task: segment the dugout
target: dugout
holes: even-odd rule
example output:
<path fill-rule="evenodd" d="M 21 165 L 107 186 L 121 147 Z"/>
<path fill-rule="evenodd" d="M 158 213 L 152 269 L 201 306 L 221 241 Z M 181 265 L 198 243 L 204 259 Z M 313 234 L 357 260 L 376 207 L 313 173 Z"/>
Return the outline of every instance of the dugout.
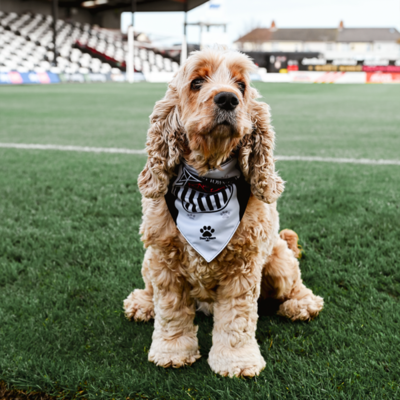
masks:
<path fill-rule="evenodd" d="M 266 68 L 268 72 L 276 73 L 283 69 L 286 70 L 296 70 L 301 69 L 301 61 L 304 59 L 311 59 L 320 57 L 320 53 L 316 52 L 257 52 L 259 51 L 250 52 L 242 51 L 246 54 L 252 58 L 257 65 L 261 68 Z"/>

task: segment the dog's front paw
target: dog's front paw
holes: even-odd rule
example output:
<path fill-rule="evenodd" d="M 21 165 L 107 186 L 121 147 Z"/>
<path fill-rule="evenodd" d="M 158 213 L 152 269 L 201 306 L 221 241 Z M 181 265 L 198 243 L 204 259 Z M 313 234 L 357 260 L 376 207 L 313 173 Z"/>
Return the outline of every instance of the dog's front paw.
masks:
<path fill-rule="evenodd" d="M 154 307 L 152 297 L 146 290 L 136 289 L 124 300 L 124 306 L 125 314 L 128 319 L 135 319 L 135 321 L 147 321 L 152 318 L 154 318 Z"/>
<path fill-rule="evenodd" d="M 316 317 L 323 308 L 324 302 L 320 296 L 316 296 L 312 294 L 299 300 L 295 299 L 290 299 L 281 304 L 278 311 L 278 315 L 284 316 L 294 321 L 297 320 L 301 320 L 305 321 L 310 320 Z"/>
<path fill-rule="evenodd" d="M 187 366 L 192 364 L 201 357 L 198 348 L 197 338 L 183 336 L 173 340 L 169 340 L 159 339 L 153 340 L 149 353 L 148 359 L 157 365 L 166 368 L 171 366 L 174 368 L 178 368 L 183 366 Z"/>
<path fill-rule="evenodd" d="M 223 376 L 235 377 L 253 377 L 260 374 L 260 373 L 265 367 L 265 361 L 261 355 L 259 347 L 256 342 L 252 340 L 250 343 L 240 348 L 232 348 L 218 344 L 213 345 L 209 354 L 208 363 L 213 371 Z"/>

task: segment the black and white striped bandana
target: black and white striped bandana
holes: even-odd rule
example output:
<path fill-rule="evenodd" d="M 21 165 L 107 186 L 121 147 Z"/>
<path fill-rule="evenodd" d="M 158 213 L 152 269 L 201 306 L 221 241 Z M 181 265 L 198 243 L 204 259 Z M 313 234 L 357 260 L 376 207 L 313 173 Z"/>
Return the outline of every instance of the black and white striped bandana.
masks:
<path fill-rule="evenodd" d="M 221 165 L 221 169 L 211 170 L 201 177 L 194 168 L 188 165 L 183 161 L 180 166 L 176 178 L 170 183 L 168 191 L 165 197 L 169 210 L 179 230 L 189 243 L 207 262 L 211 262 L 227 245 L 238 227 L 243 216 L 250 196 L 250 186 L 245 180 L 240 170 L 237 166 L 237 160 L 232 158 Z"/>

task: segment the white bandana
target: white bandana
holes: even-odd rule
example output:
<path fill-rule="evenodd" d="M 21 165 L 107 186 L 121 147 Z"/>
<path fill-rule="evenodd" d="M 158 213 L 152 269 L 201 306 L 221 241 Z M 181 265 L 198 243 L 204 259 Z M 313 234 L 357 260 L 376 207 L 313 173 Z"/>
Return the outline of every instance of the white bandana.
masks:
<path fill-rule="evenodd" d="M 221 165 L 221 169 L 210 170 L 204 176 L 199 176 L 196 170 L 183 161 L 179 168 L 177 176 L 170 184 L 168 191 L 165 197 L 169 210 L 179 230 L 188 242 L 207 262 L 211 262 L 227 245 L 237 229 L 245 211 L 250 194 L 250 186 L 245 180 L 237 164 L 237 159 L 230 159 Z"/>

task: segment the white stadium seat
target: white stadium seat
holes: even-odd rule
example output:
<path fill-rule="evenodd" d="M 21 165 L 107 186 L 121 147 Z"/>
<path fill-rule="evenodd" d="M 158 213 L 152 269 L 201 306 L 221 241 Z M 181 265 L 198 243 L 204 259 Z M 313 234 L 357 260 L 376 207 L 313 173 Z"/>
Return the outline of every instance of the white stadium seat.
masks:
<path fill-rule="evenodd" d="M 127 42 L 123 40 L 122 35 L 94 27 L 86 23 L 70 22 L 57 19 L 57 48 L 58 52 L 57 63 L 58 67 L 53 67 L 53 45 L 52 16 L 48 15 L 25 13 L 19 14 L 0 11 L 0 69 L 5 70 L 40 70 L 65 71 L 86 73 L 91 71 L 96 72 L 108 73 L 112 71 L 116 73 L 114 68 L 126 61 L 127 51 Z M 135 41 L 134 64 L 136 70 L 145 72 L 156 71 L 165 72 L 176 71 L 178 67 L 177 63 L 154 52 L 149 45 Z M 79 46 L 87 46 L 86 50 Z M 111 57 L 114 61 L 107 62 Z M 94 50 L 101 54 L 96 54 Z"/>
<path fill-rule="evenodd" d="M 179 69 L 179 64 L 176 62 L 172 62 L 172 71 L 175 72 Z"/>
<path fill-rule="evenodd" d="M 144 73 L 148 73 L 152 70 L 150 70 L 150 66 L 148 61 L 142 61 L 142 72 Z"/>

